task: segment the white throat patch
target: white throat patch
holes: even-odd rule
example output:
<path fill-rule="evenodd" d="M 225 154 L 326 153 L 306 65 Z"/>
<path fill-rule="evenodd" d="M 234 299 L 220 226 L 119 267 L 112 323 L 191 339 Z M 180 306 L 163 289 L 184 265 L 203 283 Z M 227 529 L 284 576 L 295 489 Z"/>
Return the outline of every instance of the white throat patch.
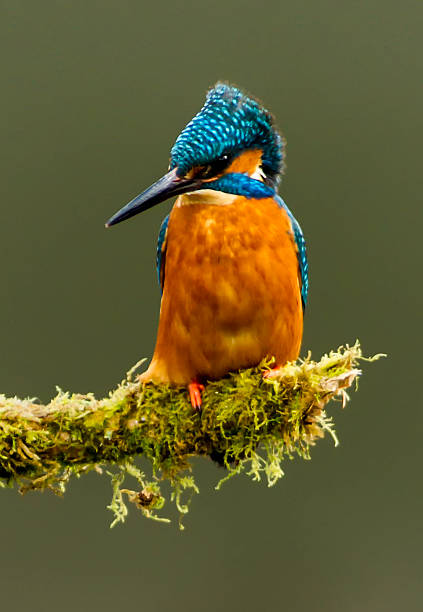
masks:
<path fill-rule="evenodd" d="M 211 189 L 204 189 L 192 192 L 189 192 L 179 196 L 175 204 L 178 207 L 182 206 L 199 204 L 206 205 L 229 205 L 233 203 L 238 196 Z"/>

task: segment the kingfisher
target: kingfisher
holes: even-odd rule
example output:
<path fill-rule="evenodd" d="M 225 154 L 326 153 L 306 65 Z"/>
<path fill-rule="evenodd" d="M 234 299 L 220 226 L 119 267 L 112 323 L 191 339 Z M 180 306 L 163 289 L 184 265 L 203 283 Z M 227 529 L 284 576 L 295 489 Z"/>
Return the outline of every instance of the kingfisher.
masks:
<path fill-rule="evenodd" d="M 157 338 L 153 358 L 148 368 L 140 377 L 141 381 L 187 386 L 193 409 L 200 410 L 205 381 L 220 378 L 237 369 L 255 366 L 267 357 L 273 359 L 273 372 L 299 356 L 303 331 L 303 316 L 308 294 L 308 267 L 305 241 L 301 227 L 277 191 L 284 164 L 284 140 L 276 128 L 273 117 L 258 100 L 225 83 L 218 83 L 208 91 L 204 105 L 178 136 L 171 150 L 169 172 L 113 215 L 105 225 L 110 227 L 177 195 L 170 214 L 164 219 L 159 232 L 156 259 L 158 278 L 162 293 Z"/>

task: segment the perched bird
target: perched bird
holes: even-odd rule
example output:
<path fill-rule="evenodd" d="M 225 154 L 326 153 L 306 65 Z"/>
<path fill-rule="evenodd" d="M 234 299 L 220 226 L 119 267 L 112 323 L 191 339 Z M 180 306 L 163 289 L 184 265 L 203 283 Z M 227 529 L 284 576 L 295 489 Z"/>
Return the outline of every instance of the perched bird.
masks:
<path fill-rule="evenodd" d="M 151 365 L 141 377 L 141 381 L 187 385 L 193 408 L 200 409 L 203 384 L 206 380 L 217 379 L 234 370 L 256 365 L 265 357 L 274 357 L 275 368 L 298 357 L 303 334 L 303 314 L 308 294 L 308 269 L 305 242 L 300 226 L 277 192 L 283 161 L 283 141 L 274 124 L 272 116 L 258 101 L 227 84 L 219 83 L 208 92 L 204 106 L 179 135 L 171 151 L 169 172 L 111 217 L 106 226 L 112 226 L 174 196 L 178 196 L 170 214 L 164 219 L 159 234 L 157 252 L 157 268 L 162 294 L 157 340 Z"/>

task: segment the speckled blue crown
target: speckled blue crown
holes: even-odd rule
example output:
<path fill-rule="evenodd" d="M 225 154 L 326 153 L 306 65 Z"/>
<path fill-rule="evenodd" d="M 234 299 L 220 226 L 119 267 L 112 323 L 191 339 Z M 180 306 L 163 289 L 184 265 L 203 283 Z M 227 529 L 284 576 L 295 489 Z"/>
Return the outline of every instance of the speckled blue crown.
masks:
<path fill-rule="evenodd" d="M 243 150 L 254 148 L 259 148 L 263 150 L 262 167 L 264 172 L 272 182 L 277 182 L 282 166 L 283 157 L 281 137 L 274 126 L 271 114 L 255 100 L 245 95 L 238 89 L 219 82 L 208 92 L 204 106 L 200 111 L 188 124 L 178 137 L 171 151 L 171 169 L 178 167 L 178 175 L 183 175 L 194 166 L 207 164 L 225 154 L 235 155 Z"/>

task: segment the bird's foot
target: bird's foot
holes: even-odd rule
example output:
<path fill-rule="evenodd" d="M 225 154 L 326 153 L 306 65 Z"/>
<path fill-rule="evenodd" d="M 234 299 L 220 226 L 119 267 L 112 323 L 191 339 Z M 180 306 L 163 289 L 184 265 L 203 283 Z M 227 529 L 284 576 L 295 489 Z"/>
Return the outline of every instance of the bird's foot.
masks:
<path fill-rule="evenodd" d="M 204 385 L 193 380 L 188 386 L 188 388 L 191 404 L 195 411 L 200 411 L 202 404 L 202 398 L 201 394 L 204 389 Z"/>
<path fill-rule="evenodd" d="M 278 378 L 282 373 L 284 368 L 281 366 L 276 366 L 263 373 L 263 378 L 268 379 Z"/>

